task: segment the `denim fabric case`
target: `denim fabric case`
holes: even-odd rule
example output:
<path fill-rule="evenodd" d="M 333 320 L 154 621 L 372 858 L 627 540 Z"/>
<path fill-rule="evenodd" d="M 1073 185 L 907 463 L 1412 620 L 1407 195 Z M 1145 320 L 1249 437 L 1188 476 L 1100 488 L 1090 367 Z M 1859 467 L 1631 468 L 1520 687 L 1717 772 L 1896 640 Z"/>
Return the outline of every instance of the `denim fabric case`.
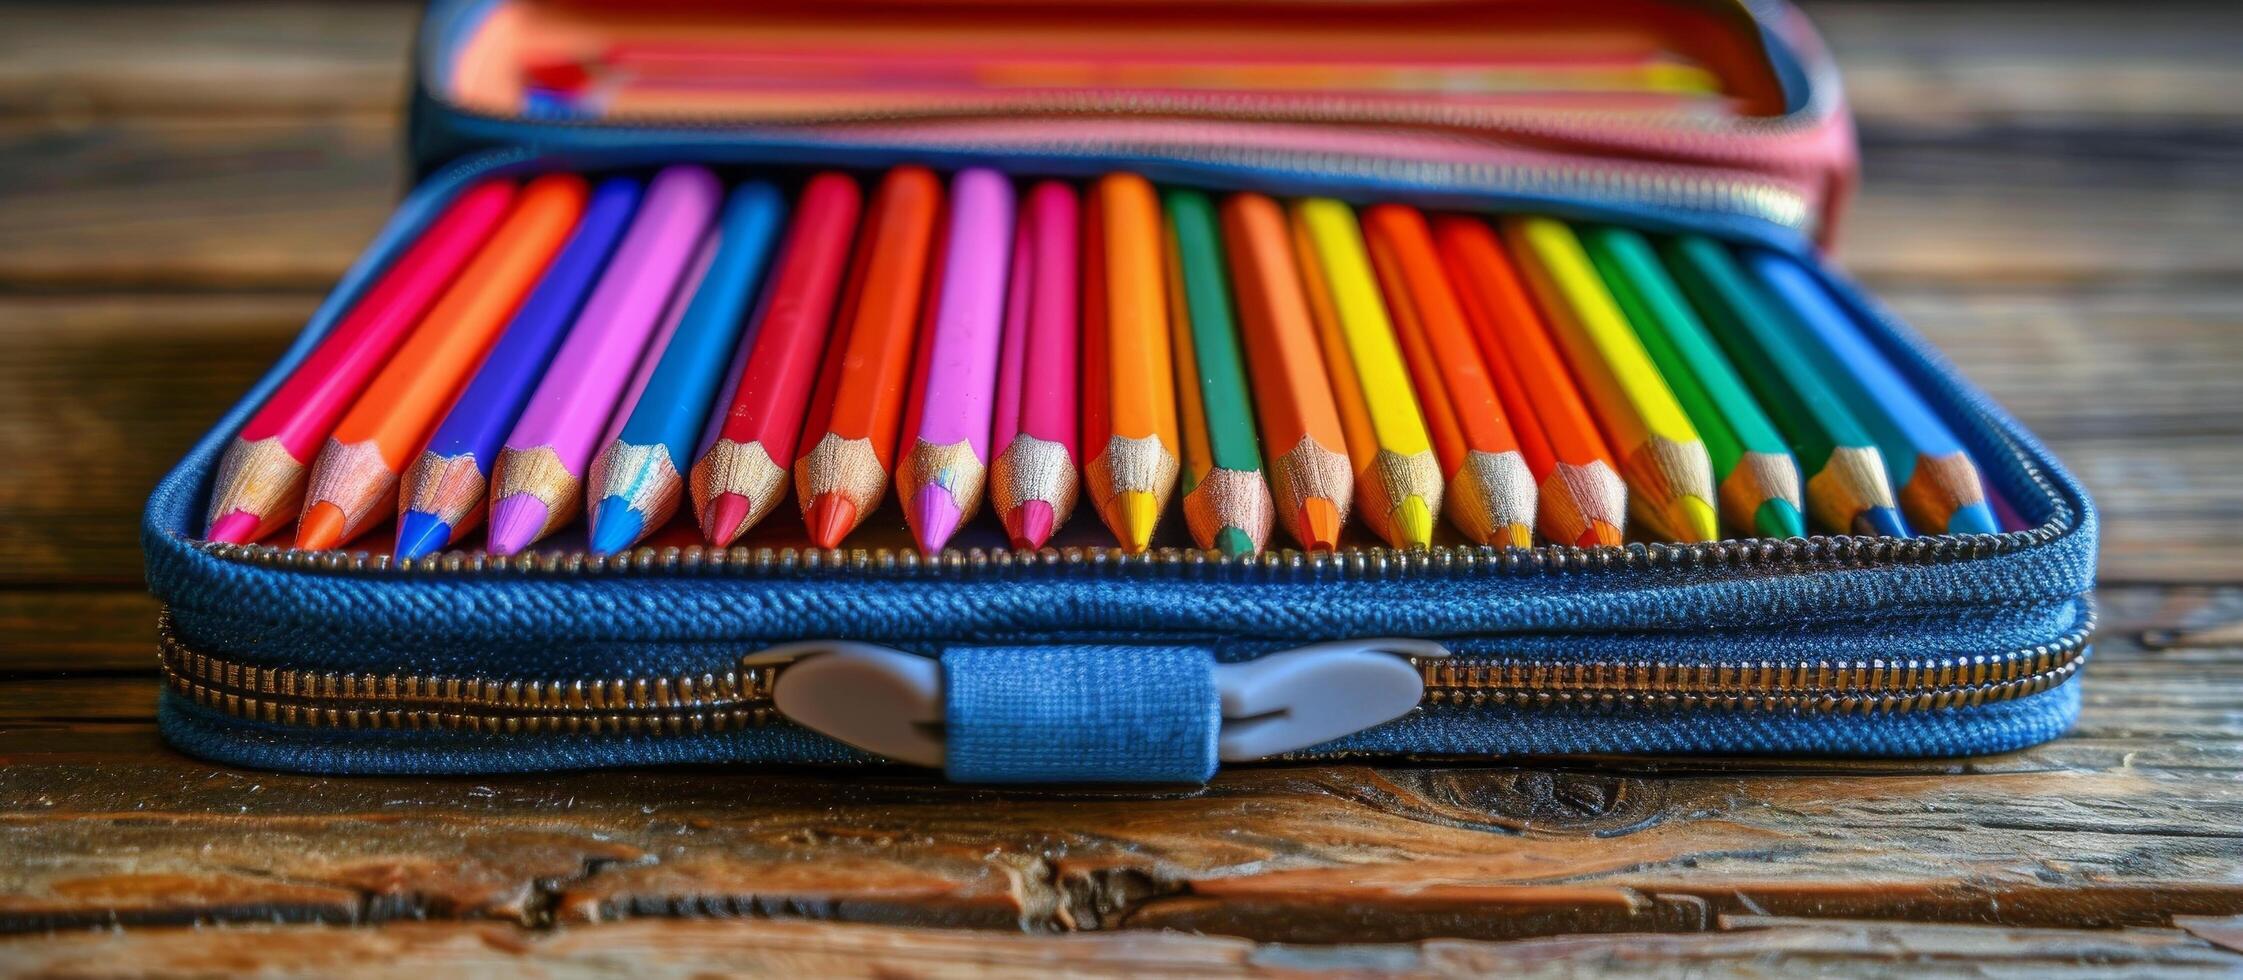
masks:
<path fill-rule="evenodd" d="M 1224 672 L 1275 653 L 1367 639 L 1407 657 L 1423 688 L 1416 707 L 1369 727 L 1286 749 L 1281 759 L 1363 754 L 1484 756 L 1617 753 L 1921 756 L 2007 751 L 2061 734 L 2079 710 L 2078 683 L 2092 629 L 2096 515 L 2083 489 L 2026 430 L 1819 259 L 1810 232 L 1827 231 L 1827 212 L 1778 220 L 1730 198 L 1601 180 L 1598 158 L 1584 154 L 1578 177 L 1415 164 L 1336 166 L 1312 157 L 1176 151 L 1154 145 L 964 145 L 850 137 L 806 127 L 623 126 L 481 115 L 448 103 L 439 92 L 447 42 L 495 5 L 440 3 L 428 16 L 411 123 L 416 160 L 428 170 L 278 365 L 209 433 L 153 492 L 142 527 L 150 587 L 164 602 L 162 729 L 176 746 L 223 763 L 329 773 L 490 773 L 659 763 L 864 763 L 879 757 L 792 722 L 772 704 L 784 658 L 768 648 L 816 651 L 836 640 L 934 660 L 943 695 L 926 728 L 953 779 L 1190 781 L 1209 777 L 1225 754 L 1224 737 L 1255 719 L 1225 717 Z M 2029 528 L 1995 535 L 1883 539 L 1832 536 L 1621 548 L 1268 553 L 1250 559 L 1168 549 L 1135 558 L 1104 549 L 908 551 L 646 549 L 606 558 L 581 553 L 490 560 L 479 553 L 419 562 L 196 541 L 217 458 L 242 422 L 450 197 L 477 179 L 549 169 L 620 169 L 703 161 L 726 171 L 991 165 L 1022 176 L 1084 176 L 1133 169 L 1159 182 L 1620 222 L 1755 242 L 1802 257 L 1850 304 L 1874 341 L 1920 387 L 1971 450 L 1991 491 Z M 1750 7 L 1799 119 L 1845 120 L 1821 54 L 1783 6 Z"/>

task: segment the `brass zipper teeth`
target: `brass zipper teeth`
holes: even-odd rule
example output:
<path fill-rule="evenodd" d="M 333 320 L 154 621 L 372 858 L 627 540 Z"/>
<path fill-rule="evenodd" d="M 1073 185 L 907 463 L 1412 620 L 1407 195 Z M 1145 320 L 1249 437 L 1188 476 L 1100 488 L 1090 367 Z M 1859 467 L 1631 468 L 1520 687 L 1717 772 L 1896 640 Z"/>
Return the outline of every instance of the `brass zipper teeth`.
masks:
<path fill-rule="evenodd" d="M 725 672 L 562 681 L 392 673 L 324 672 L 253 666 L 188 649 L 176 636 L 167 611 L 159 623 L 160 664 L 168 687 L 198 704 L 240 719 L 321 728 L 429 730 L 489 734 L 690 735 L 783 723 L 770 697 L 782 666 L 740 666 Z M 1522 708 L 1700 710 L 1839 713 L 1897 713 L 1983 705 L 2041 693 L 2067 681 L 2080 667 L 2095 625 L 2092 607 L 2080 628 L 2058 640 L 2002 655 L 1692 666 L 1660 661 L 1568 663 L 1425 658 L 1415 660 L 1426 685 L 1423 709 Z"/>

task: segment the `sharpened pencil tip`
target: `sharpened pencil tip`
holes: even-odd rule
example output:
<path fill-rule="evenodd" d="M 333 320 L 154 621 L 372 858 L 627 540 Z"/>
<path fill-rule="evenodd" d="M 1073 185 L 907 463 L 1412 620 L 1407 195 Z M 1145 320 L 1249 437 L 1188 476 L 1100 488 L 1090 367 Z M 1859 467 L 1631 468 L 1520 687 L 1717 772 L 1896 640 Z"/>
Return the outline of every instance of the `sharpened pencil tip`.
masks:
<path fill-rule="evenodd" d="M 1308 538 L 1303 544 L 1311 550 L 1336 550 L 1340 537 L 1342 523 L 1338 506 L 1332 499 L 1310 496 L 1301 502 L 1302 516 Z"/>
<path fill-rule="evenodd" d="M 751 509 L 749 499 L 743 494 L 727 492 L 717 494 L 709 502 L 701 517 L 701 527 L 708 542 L 714 547 L 729 547 L 746 529 L 747 519 Z"/>
<path fill-rule="evenodd" d="M 948 492 L 938 485 L 930 484 L 919 488 L 906 515 L 922 553 L 932 554 L 941 550 L 958 527 L 962 515 L 957 505 Z"/>
<path fill-rule="evenodd" d="M 1854 534 L 1868 536 L 1909 537 L 1910 533 L 1897 508 L 1877 506 L 1867 508 L 1856 516 L 1852 530 Z"/>
<path fill-rule="evenodd" d="M 404 559 L 417 559 L 440 552 L 449 545 L 452 533 L 452 526 L 428 512 L 408 510 L 400 515 L 395 549 L 397 557 Z"/>
<path fill-rule="evenodd" d="M 1140 553 L 1148 549 L 1159 519 L 1161 509 L 1159 500 L 1153 493 L 1145 491 L 1123 491 L 1117 497 L 1117 535 L 1124 550 L 1132 554 Z"/>
<path fill-rule="evenodd" d="M 1424 498 L 1414 494 L 1405 498 L 1395 510 L 1394 514 L 1398 547 L 1418 548 L 1431 546 L 1434 523 L 1431 510 Z"/>
<path fill-rule="evenodd" d="M 521 551 L 536 541 L 541 535 L 548 516 L 547 506 L 535 496 L 525 493 L 517 493 L 499 499 L 491 505 L 487 549 L 493 555 L 508 556 Z"/>
<path fill-rule="evenodd" d="M 838 493 L 829 492 L 814 497 L 805 516 L 806 527 L 814 543 L 823 549 L 836 549 L 856 526 L 858 508 L 850 499 Z"/>
<path fill-rule="evenodd" d="M 1999 525 L 1990 506 L 1982 501 L 1960 506 L 1949 518 L 1945 532 L 1952 534 L 1988 534 L 1999 533 Z"/>
<path fill-rule="evenodd" d="M 212 542 L 242 544 L 250 541 L 259 523 L 259 517 L 246 511 L 235 510 L 211 522 L 205 537 Z"/>
<path fill-rule="evenodd" d="M 1602 520 L 1592 520 L 1589 527 L 1574 542 L 1575 547 L 1611 547 L 1623 544 L 1624 538 L 1622 531 L 1617 525 Z"/>
<path fill-rule="evenodd" d="M 1533 542 L 1533 531 L 1531 526 L 1525 523 L 1512 523 L 1499 530 L 1498 541 L 1502 547 L 1521 548 L 1530 548 Z"/>
<path fill-rule="evenodd" d="M 643 536 L 645 529 L 644 516 L 634 509 L 624 497 L 610 496 L 600 501 L 593 513 L 588 541 L 590 549 L 595 553 L 610 554 L 627 550 Z"/>
<path fill-rule="evenodd" d="M 1669 521 L 1672 531 L 1682 537 L 1685 542 L 1711 542 L 1721 539 L 1717 512 L 1713 505 L 1704 498 L 1692 495 L 1676 497 L 1669 507 Z"/>
<path fill-rule="evenodd" d="M 1049 501 L 1031 499 L 1023 501 L 1001 518 L 1014 548 L 1025 550 L 1040 550 L 1049 540 L 1054 530 L 1055 516 Z"/>
<path fill-rule="evenodd" d="M 1763 537 L 1782 538 L 1801 537 L 1805 535 L 1805 521 L 1801 512 L 1788 501 L 1780 499 L 1771 499 L 1763 502 L 1754 512 L 1755 531 Z"/>
<path fill-rule="evenodd" d="M 333 549 L 342 542 L 347 516 L 335 504 L 323 501 L 315 504 L 306 510 L 300 518 L 294 546 L 303 550 L 320 551 Z"/>
<path fill-rule="evenodd" d="M 1214 541 L 1217 549 L 1226 556 L 1239 556 L 1256 554 L 1258 550 L 1249 534 L 1243 529 L 1227 526 L 1222 528 L 1216 533 Z"/>

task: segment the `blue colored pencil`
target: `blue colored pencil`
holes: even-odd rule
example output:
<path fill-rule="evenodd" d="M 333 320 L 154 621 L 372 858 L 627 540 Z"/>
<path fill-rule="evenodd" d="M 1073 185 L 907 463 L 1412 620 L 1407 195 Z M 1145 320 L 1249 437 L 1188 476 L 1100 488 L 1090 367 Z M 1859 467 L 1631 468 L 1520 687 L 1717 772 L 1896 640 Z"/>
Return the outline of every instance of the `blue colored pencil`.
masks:
<path fill-rule="evenodd" d="M 1763 249 L 1743 249 L 1743 262 L 1776 298 L 1791 309 L 1804 334 L 1802 346 L 1878 445 L 1904 514 L 1915 529 L 1937 533 L 1997 533 L 1999 529 L 1977 469 L 1957 437 L 1908 380 L 1865 337 L 1851 314 L 1841 307 L 1830 291 L 1796 260 Z"/>
<path fill-rule="evenodd" d="M 683 475 L 692 464 L 695 442 L 713 405 L 731 354 L 743 341 L 747 307 L 761 283 L 786 213 L 786 203 L 776 186 L 757 180 L 733 189 L 717 228 L 717 249 L 673 334 L 612 442 L 596 458 L 589 473 L 591 526 L 589 544 L 594 552 L 610 553 L 626 549 L 671 518 L 683 493 Z"/>
<path fill-rule="evenodd" d="M 442 550 L 482 519 L 488 477 L 500 445 L 516 421 L 636 209 L 643 192 L 641 181 L 613 177 L 596 187 L 582 219 L 446 415 L 402 481 L 396 553 L 399 558 L 419 558 Z"/>

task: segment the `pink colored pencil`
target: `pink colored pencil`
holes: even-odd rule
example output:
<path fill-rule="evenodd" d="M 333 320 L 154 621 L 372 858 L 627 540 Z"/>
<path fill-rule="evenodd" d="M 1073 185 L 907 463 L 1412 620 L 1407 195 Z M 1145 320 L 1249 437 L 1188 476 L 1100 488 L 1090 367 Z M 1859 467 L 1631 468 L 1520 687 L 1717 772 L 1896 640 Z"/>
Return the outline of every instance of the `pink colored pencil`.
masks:
<path fill-rule="evenodd" d="M 985 168 L 963 171 L 953 179 L 948 241 L 942 285 L 926 358 L 914 398 L 916 424 L 909 447 L 899 460 L 894 478 L 906 506 L 906 516 L 923 553 L 939 551 L 958 527 L 971 517 L 979 501 L 987 465 L 996 380 L 1001 351 L 1014 203 L 1012 188 L 1003 175 Z"/>
<path fill-rule="evenodd" d="M 516 553 L 574 518 L 589 461 L 692 259 L 699 254 L 723 190 L 711 172 L 697 166 L 672 166 L 654 177 L 642 208 L 496 459 L 493 473 L 488 551 L 499 556 Z"/>
<path fill-rule="evenodd" d="M 363 389 L 510 210 L 518 188 L 511 181 L 481 184 L 462 193 L 356 302 L 352 309 L 245 424 L 218 464 L 208 516 L 208 540 L 241 544 L 266 537 L 299 512 L 310 459 Z"/>
<path fill-rule="evenodd" d="M 1015 548 L 1040 549 L 1068 519 L 1078 496 L 1078 394 L 1080 233 L 1077 197 L 1066 183 L 1047 180 L 1031 190 L 1014 240 L 1006 324 L 992 442 L 998 454 L 989 467 L 990 498 Z"/>

